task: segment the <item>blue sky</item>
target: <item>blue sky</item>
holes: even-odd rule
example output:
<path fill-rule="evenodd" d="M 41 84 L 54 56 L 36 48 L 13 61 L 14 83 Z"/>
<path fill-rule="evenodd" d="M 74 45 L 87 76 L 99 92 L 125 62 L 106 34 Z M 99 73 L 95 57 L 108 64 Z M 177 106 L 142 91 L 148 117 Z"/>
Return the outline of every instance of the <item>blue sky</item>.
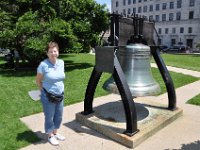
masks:
<path fill-rule="evenodd" d="M 111 0 L 95 0 L 97 3 L 102 4 L 106 4 L 109 10 L 111 10 Z"/>

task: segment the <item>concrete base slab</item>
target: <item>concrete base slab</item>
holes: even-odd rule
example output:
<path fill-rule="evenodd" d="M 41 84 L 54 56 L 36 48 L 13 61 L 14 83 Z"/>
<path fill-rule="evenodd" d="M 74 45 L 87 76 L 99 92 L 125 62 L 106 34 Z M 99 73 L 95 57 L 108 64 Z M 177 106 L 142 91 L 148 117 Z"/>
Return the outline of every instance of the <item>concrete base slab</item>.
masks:
<path fill-rule="evenodd" d="M 76 114 L 76 120 L 83 124 L 84 125 L 99 132 L 108 137 L 128 147 L 133 148 L 135 147 L 154 134 L 175 120 L 183 114 L 182 109 L 178 108 L 176 110 L 172 111 L 167 109 L 167 107 L 163 104 L 157 103 L 157 102 L 145 99 L 143 100 L 139 99 L 138 103 L 136 99 L 135 103 L 137 111 L 137 123 L 139 131 L 134 136 L 130 137 L 122 133 L 126 130 L 126 126 L 125 115 L 122 101 L 114 101 L 94 107 L 94 113 L 87 115 L 83 115 L 81 112 Z"/>

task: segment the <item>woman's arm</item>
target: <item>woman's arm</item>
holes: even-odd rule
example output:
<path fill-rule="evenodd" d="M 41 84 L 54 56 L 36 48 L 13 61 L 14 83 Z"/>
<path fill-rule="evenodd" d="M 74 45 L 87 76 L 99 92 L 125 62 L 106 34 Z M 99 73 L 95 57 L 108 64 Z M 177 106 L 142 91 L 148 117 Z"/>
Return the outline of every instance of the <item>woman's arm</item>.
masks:
<path fill-rule="evenodd" d="M 42 84 L 43 74 L 39 73 L 37 73 L 36 78 L 36 83 L 37 85 L 40 90 L 42 89 Z"/>

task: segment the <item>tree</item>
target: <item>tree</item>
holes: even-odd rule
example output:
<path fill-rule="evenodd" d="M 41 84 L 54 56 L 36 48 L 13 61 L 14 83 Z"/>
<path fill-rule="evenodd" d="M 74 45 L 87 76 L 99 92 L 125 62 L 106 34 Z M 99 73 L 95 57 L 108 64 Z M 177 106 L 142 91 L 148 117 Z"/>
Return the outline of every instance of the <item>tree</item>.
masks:
<path fill-rule="evenodd" d="M 100 33 L 108 28 L 108 10 L 105 9 L 105 5 L 99 5 L 93 0 L 26 0 L 2 0 L 0 7 L 1 12 L 0 13 L 1 22 L 0 25 L 0 43 L 1 47 L 6 47 L 12 50 L 17 50 L 22 58 L 28 60 L 32 64 L 37 65 L 43 58 L 45 54 L 44 50 L 46 46 L 49 41 L 56 41 L 59 45 L 62 52 L 88 52 L 90 47 L 97 45 L 99 41 L 99 37 Z"/>

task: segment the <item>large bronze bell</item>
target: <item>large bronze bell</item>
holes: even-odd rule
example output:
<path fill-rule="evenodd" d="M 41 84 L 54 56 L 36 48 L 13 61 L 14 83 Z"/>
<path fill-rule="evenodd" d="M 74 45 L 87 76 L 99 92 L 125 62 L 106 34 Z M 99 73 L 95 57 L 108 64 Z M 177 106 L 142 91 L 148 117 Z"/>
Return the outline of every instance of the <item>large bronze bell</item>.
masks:
<path fill-rule="evenodd" d="M 159 93 L 160 91 L 160 87 L 158 83 L 154 80 L 151 72 L 150 61 L 151 56 L 150 53 L 150 47 L 143 44 L 137 43 L 139 44 L 131 44 L 124 46 L 119 46 L 119 48 L 117 51 L 117 56 L 118 58 L 125 75 L 128 84 L 131 92 L 134 97 L 155 95 Z M 103 87 L 107 90 L 112 92 L 113 93 L 118 93 L 118 89 L 115 83 L 113 78 L 111 77 L 105 82 Z"/>

